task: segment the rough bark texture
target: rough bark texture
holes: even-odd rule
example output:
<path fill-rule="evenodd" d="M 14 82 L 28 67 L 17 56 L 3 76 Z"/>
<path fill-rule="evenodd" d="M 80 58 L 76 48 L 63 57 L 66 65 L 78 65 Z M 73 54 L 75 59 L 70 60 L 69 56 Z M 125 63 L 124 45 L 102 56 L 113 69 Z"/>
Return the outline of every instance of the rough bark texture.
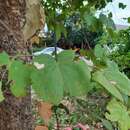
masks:
<path fill-rule="evenodd" d="M 11 55 L 15 55 L 19 53 L 22 54 L 23 54 L 27 53 L 27 47 L 25 42 L 24 41 L 23 35 L 21 30 L 25 23 L 25 13 L 26 4 L 25 0 L 0 0 L 0 50 L 4 50 L 5 51 L 9 54 Z M 32 130 L 32 121 L 31 104 L 31 100 L 30 96 L 24 97 L 26 98 L 21 98 L 19 99 L 13 96 L 9 91 L 10 90 L 6 88 L 5 90 L 4 88 L 4 94 L 6 98 L 4 102 L 0 103 L 0 130 Z"/>

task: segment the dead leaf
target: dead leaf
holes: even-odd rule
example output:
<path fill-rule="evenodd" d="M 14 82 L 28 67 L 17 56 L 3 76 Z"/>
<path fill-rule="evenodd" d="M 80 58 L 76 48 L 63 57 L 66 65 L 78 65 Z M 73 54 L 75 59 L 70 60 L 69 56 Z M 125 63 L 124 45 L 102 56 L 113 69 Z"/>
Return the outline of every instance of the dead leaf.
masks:
<path fill-rule="evenodd" d="M 44 68 L 44 64 L 41 64 L 37 62 L 34 62 L 34 66 L 39 70 Z"/>
<path fill-rule="evenodd" d="M 44 126 L 36 126 L 35 130 L 48 130 L 48 127 Z"/>
<path fill-rule="evenodd" d="M 37 30 L 42 29 L 45 22 L 45 20 L 44 9 L 41 7 L 40 0 L 26 0 L 27 9 L 26 10 L 26 22 L 22 30 L 24 38 L 25 42 L 26 41 L 34 35 Z M 42 23 L 41 21 L 42 18 Z"/>
<path fill-rule="evenodd" d="M 36 35 L 34 36 L 33 36 L 30 40 L 32 44 L 34 43 L 39 44 L 40 42 L 40 38 Z"/>
<path fill-rule="evenodd" d="M 52 109 L 51 111 L 52 105 L 52 104 L 45 102 L 40 102 L 38 105 L 38 111 L 40 115 L 43 119 L 46 125 L 48 125 L 50 119 L 52 115 Z"/>

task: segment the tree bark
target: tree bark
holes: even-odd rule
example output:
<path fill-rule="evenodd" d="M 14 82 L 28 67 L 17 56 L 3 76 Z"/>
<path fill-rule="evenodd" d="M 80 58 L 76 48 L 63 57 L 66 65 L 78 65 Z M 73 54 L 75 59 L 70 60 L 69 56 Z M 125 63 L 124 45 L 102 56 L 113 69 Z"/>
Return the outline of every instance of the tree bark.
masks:
<path fill-rule="evenodd" d="M 24 25 L 26 20 L 25 16 L 26 12 L 26 0 L 0 0 L 0 50 L 5 51 L 9 54 L 11 55 L 22 54 L 26 54 L 28 49 L 27 44 L 26 46 L 26 41 L 24 41 L 23 33 L 22 32 L 22 28 Z M 13 96 L 9 90 L 9 87 L 5 86 L 4 87 L 4 92 L 5 100 L 1 103 L 0 104 L 0 130 L 32 130 L 32 125 L 33 117 L 32 119 L 31 97 L 30 95 L 26 97 L 22 98 L 17 98 Z"/>

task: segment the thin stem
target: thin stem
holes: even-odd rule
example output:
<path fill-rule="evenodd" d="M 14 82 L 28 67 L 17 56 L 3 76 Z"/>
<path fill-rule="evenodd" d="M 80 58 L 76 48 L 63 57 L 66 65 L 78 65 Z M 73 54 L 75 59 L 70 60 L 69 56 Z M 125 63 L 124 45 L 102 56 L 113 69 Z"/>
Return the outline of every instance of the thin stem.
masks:
<path fill-rule="evenodd" d="M 57 60 L 57 41 L 55 31 L 54 34 L 54 40 L 55 52 L 54 50 L 55 57 L 56 62 Z"/>

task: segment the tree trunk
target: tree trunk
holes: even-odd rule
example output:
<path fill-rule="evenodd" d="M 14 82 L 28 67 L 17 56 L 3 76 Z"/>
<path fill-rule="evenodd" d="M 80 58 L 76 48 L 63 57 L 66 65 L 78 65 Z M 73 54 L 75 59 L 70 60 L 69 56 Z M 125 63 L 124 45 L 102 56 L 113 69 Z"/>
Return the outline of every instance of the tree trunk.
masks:
<path fill-rule="evenodd" d="M 23 34 L 22 32 L 22 28 L 24 25 L 26 20 L 25 16 L 26 12 L 26 1 L 24 0 L 0 0 L 0 50 L 4 50 L 5 51 L 9 54 L 11 55 L 22 54 L 26 54 L 27 52 L 27 46 L 24 40 Z M 32 123 L 33 117 L 32 119 L 31 97 L 30 95 L 26 97 L 22 98 L 17 98 L 12 95 L 9 90 L 9 87 L 5 86 L 4 90 L 5 102 L 4 100 L 1 104 L 0 102 L 0 130 L 32 130 Z"/>

